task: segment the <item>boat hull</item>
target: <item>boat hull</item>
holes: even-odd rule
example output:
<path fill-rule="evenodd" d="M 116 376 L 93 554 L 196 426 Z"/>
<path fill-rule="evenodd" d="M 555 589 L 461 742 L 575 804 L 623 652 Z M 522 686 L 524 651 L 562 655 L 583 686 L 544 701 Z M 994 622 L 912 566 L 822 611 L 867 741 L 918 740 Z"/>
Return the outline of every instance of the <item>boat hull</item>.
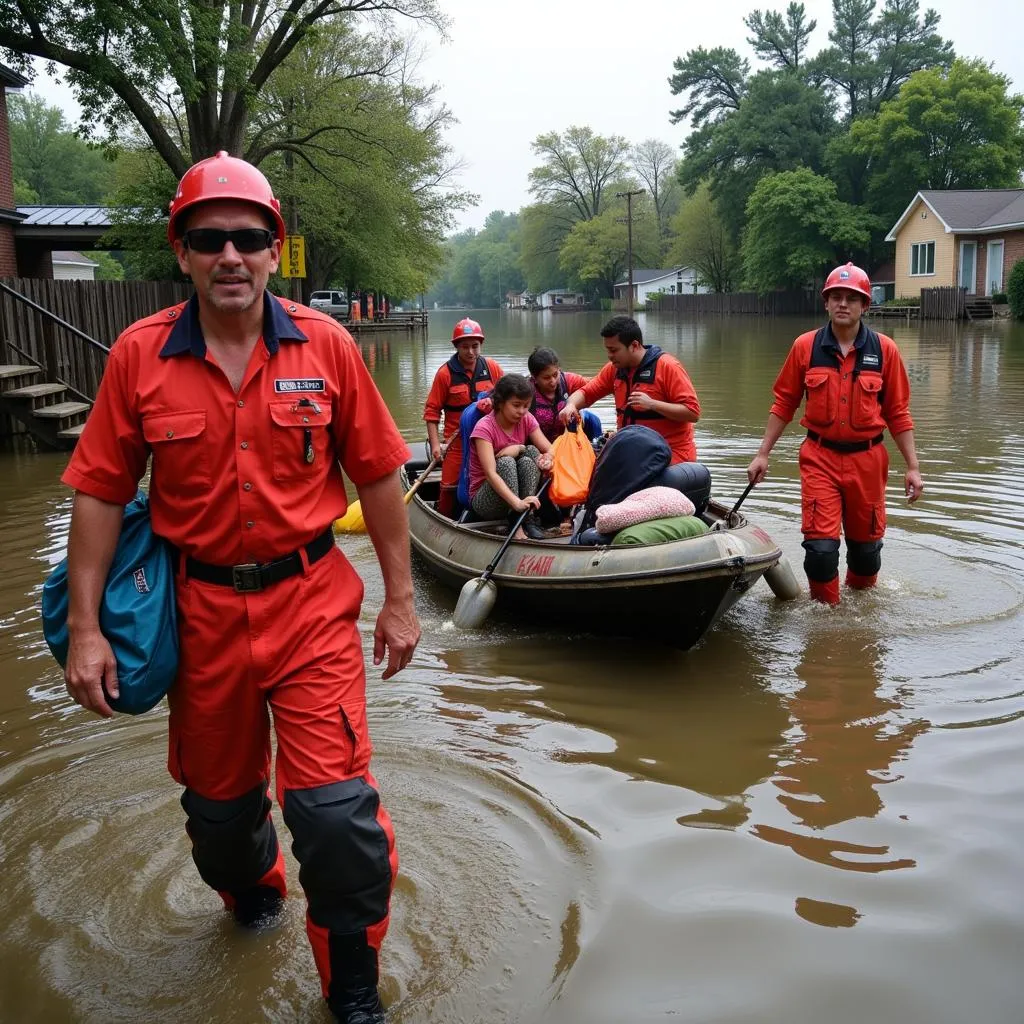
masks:
<path fill-rule="evenodd" d="M 783 554 L 767 533 L 737 515 L 729 529 L 715 530 L 703 536 L 659 545 L 584 547 L 540 541 L 513 541 L 492 576 L 497 586 L 499 608 L 554 626 L 568 626 L 607 634 L 648 636 L 681 649 L 693 646 L 764 574 L 777 565 Z M 457 592 L 465 582 L 481 575 L 504 539 L 473 525 L 461 526 L 442 516 L 417 495 L 409 506 L 412 547 L 426 569 L 442 583 Z M 724 520 L 729 512 L 713 502 L 708 511 Z"/>

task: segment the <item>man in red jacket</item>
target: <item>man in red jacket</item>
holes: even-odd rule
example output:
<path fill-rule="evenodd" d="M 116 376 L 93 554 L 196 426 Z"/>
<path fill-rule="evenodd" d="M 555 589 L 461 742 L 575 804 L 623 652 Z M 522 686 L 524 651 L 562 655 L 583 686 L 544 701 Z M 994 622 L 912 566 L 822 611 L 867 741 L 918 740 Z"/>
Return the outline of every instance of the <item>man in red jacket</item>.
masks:
<path fill-rule="evenodd" d="M 69 693 L 84 707 L 109 718 L 105 692 L 117 697 L 116 661 L 99 627 L 98 609 L 126 504 L 149 464 L 152 528 L 178 550 L 179 671 L 170 692 L 168 768 L 180 786 L 194 862 L 202 878 L 243 926 L 259 926 L 276 914 L 286 893 L 285 862 L 270 813 L 271 716 L 276 737 L 276 795 L 292 839 L 307 903 L 306 926 L 328 1008 L 341 1024 L 384 1024 L 378 992 L 378 953 L 388 925 L 391 894 L 398 865 L 393 828 L 370 769 L 363 652 L 358 623 L 364 585 L 333 539 L 332 524 L 347 509 L 342 468 L 356 486 L 384 578 L 385 597 L 374 631 L 374 664 L 387 660 L 384 680 L 407 666 L 419 639 L 409 562 L 408 521 L 398 474 L 409 453 L 348 332 L 328 316 L 269 294 L 267 278 L 277 268 L 285 231 L 279 203 L 259 169 L 222 151 L 187 170 L 172 204 L 167 232 L 181 268 L 196 285 L 193 299 L 128 326 L 113 346 L 92 413 L 62 479 L 75 489 L 68 550 L 70 649 L 65 673 Z"/>
<path fill-rule="evenodd" d="M 847 538 L 847 587 L 862 589 L 874 586 L 880 568 L 882 543 L 886 522 L 885 495 L 889 458 L 882 432 L 887 426 L 906 463 L 905 493 L 912 503 L 924 492 L 909 409 L 910 385 L 901 355 L 893 340 L 866 327 L 861 320 L 871 301 L 871 285 L 867 273 L 850 263 L 832 270 L 822 291 L 830 322 L 823 328 L 798 336 L 774 385 L 774 400 L 760 449 L 748 468 L 748 480 L 755 485 L 766 476 L 770 452 L 806 396 L 804 415 L 800 423 L 808 432 L 800 450 L 804 565 L 812 598 L 828 604 L 840 603 L 838 572 L 841 528 Z"/>
<path fill-rule="evenodd" d="M 697 461 L 693 424 L 699 420 L 700 406 L 695 390 L 686 370 L 678 360 L 655 345 L 645 345 L 640 327 L 632 317 L 616 315 L 600 331 L 609 362 L 585 386 L 573 392 L 559 414 L 565 424 L 577 418 L 580 410 L 609 395 L 614 395 L 618 428 L 638 424 L 651 428 L 663 436 L 672 449 L 671 464 Z"/>

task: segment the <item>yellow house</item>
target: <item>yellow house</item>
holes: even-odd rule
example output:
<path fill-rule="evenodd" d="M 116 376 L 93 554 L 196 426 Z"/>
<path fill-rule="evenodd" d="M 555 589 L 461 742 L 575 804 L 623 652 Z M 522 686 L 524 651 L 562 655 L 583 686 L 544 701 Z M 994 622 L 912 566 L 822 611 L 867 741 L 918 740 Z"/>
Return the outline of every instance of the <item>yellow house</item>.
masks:
<path fill-rule="evenodd" d="M 922 288 L 959 286 L 965 288 L 968 295 L 990 295 L 1004 291 L 1010 270 L 1017 261 L 1024 258 L 1024 188 L 981 190 L 920 190 L 885 239 L 896 243 L 895 268 L 895 297 L 918 297 Z"/>

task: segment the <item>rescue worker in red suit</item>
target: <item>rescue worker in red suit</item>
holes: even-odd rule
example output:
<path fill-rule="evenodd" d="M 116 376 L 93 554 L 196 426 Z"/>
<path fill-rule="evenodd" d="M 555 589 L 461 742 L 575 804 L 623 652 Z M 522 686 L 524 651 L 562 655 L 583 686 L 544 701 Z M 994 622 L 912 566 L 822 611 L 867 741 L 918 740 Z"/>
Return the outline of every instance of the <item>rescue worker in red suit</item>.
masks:
<path fill-rule="evenodd" d="M 409 454 L 347 331 L 329 317 L 270 295 L 265 284 L 278 265 L 285 228 L 269 183 L 257 168 L 222 152 L 188 169 L 171 204 L 168 234 L 181 268 L 196 285 L 193 299 L 130 325 L 113 346 L 92 413 L 63 478 L 76 491 L 69 537 L 70 645 L 65 682 L 77 703 L 103 716 L 112 714 L 104 694 L 117 695 L 116 661 L 97 624 L 101 594 L 126 504 L 152 457 L 150 497 L 153 530 L 177 548 L 180 663 L 169 699 L 169 771 L 185 789 L 181 799 L 198 872 L 243 926 L 271 923 L 286 893 L 284 860 L 270 815 L 271 711 L 277 739 L 276 795 L 291 836 L 307 901 L 307 930 L 328 1008 L 344 1024 L 378 1024 L 385 1019 L 378 995 L 378 951 L 387 927 L 397 863 L 392 826 L 370 771 L 363 656 L 357 623 L 364 586 L 332 539 L 332 524 L 347 508 L 341 468 L 354 483 L 381 566 L 386 592 L 374 633 L 374 664 L 386 661 L 385 680 L 409 663 L 419 638 L 410 573 L 407 517 L 397 470 Z"/>
<path fill-rule="evenodd" d="M 617 316 L 610 319 L 600 331 L 609 362 L 585 386 L 573 392 L 558 416 L 566 424 L 578 418 L 579 410 L 608 395 L 614 395 L 618 428 L 638 424 L 651 428 L 663 436 L 671 447 L 671 464 L 697 461 L 693 424 L 700 418 L 700 404 L 689 376 L 680 361 L 657 346 L 644 344 L 641 328 L 632 317 Z"/>
<path fill-rule="evenodd" d="M 839 572 L 840 530 L 846 537 L 847 586 L 859 590 L 876 585 L 886 521 L 885 496 L 889 459 L 882 435 L 887 426 L 906 463 L 905 494 L 914 503 L 923 491 L 909 407 L 910 385 L 900 353 L 892 339 L 871 330 L 861 320 L 871 301 L 871 285 L 867 273 L 850 263 L 831 271 L 822 292 L 829 317 L 827 326 L 798 336 L 774 385 L 774 400 L 760 449 L 748 468 L 748 480 L 754 485 L 765 477 L 771 450 L 806 396 L 804 415 L 799 423 L 808 431 L 800 449 L 804 565 L 812 598 L 828 604 L 840 603 Z"/>
<path fill-rule="evenodd" d="M 479 323 L 466 317 L 454 326 L 452 337 L 456 352 L 436 373 L 425 404 L 424 415 L 432 459 L 443 455 L 441 487 L 437 508 L 441 514 L 452 517 L 456 508 L 456 494 L 463 456 L 459 423 L 463 411 L 478 400 L 479 395 L 491 391 L 504 372 L 496 361 L 480 355 L 485 336 Z M 443 443 L 438 429 L 443 416 Z"/>

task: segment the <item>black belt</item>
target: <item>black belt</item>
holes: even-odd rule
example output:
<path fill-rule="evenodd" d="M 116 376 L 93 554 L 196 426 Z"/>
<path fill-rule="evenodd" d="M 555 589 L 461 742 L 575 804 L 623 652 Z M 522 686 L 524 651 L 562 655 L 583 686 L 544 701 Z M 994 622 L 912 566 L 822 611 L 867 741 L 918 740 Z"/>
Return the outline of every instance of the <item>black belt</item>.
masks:
<path fill-rule="evenodd" d="M 826 448 L 843 453 L 853 453 L 865 451 L 883 442 L 884 433 L 880 433 L 874 437 L 866 441 L 844 442 L 835 441 L 822 437 L 813 430 L 808 429 L 807 434 L 808 438 Z"/>
<path fill-rule="evenodd" d="M 230 566 L 210 564 L 188 556 L 185 560 L 185 572 L 187 576 L 208 583 L 230 587 L 240 593 L 259 592 L 272 584 L 303 572 L 303 564 L 300 551 L 295 551 L 281 558 L 265 563 L 252 563 Z M 334 546 L 333 530 L 330 526 L 304 548 L 308 563 L 312 565 L 326 555 Z"/>

